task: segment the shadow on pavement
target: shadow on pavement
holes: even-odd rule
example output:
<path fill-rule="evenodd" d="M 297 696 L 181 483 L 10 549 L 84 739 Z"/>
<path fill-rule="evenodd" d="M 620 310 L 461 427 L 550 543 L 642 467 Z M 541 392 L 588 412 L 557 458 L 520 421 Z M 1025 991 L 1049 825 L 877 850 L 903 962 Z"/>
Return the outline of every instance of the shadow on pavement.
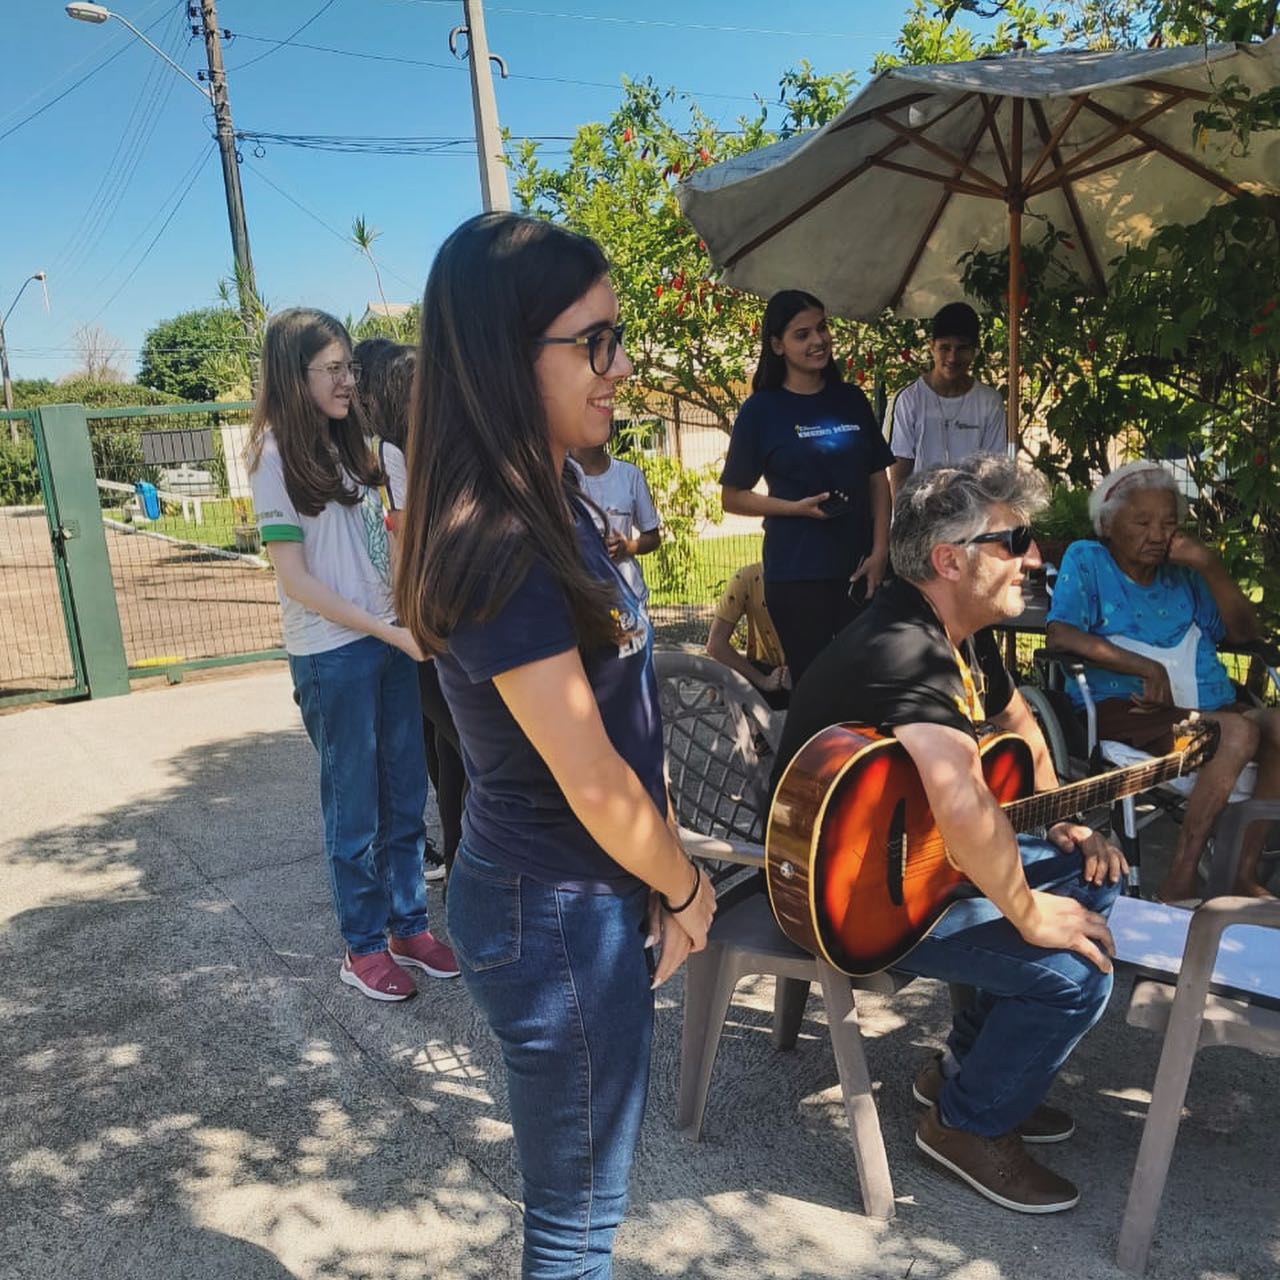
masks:
<path fill-rule="evenodd" d="M 0 881 L 7 919 L 0 931 L 0 1060 L 5 1086 L 0 1095 L 0 1276 L 249 1278 L 500 1277 L 519 1272 L 519 1186 L 497 1053 L 459 982 L 428 982 L 408 1005 L 378 1005 L 336 982 L 340 951 L 322 856 L 311 749 L 296 725 L 285 682 L 274 677 L 134 696 L 92 722 L 104 777 L 60 775 L 72 820 L 6 825 L 0 840 Z M 1080 1210 L 1046 1219 L 1022 1218 L 991 1206 L 917 1158 L 910 1077 L 946 1030 L 947 998 L 940 985 L 920 981 L 893 998 L 860 1001 L 900 1207 L 889 1225 L 863 1219 L 821 1002 L 813 999 L 797 1051 L 778 1055 L 769 1044 L 770 981 L 743 984 L 723 1040 L 701 1145 L 693 1146 L 673 1129 L 682 989 L 678 980 L 659 992 L 651 1103 L 633 1178 L 633 1209 L 617 1244 L 619 1277 L 902 1277 L 959 1280 L 1119 1276 L 1110 1261 L 1159 1049 L 1155 1039 L 1122 1023 L 1128 983 L 1121 979 L 1110 1011 L 1071 1061 L 1053 1096 L 1077 1115 L 1079 1135 L 1045 1157 L 1083 1187 Z M 1149 1274 L 1176 1278 L 1274 1276 L 1280 1250 L 1271 1172 L 1278 1099 L 1270 1064 L 1228 1049 L 1198 1059 Z M 184 715 L 197 695 L 203 705 L 261 695 L 281 699 L 276 727 L 175 749 L 143 740 L 133 718 Z M 60 765 L 33 758 L 6 776 L 46 785 Z M 439 892 L 432 888 L 433 927 L 444 932 Z M 187 737 L 209 736 L 193 716 Z M 76 717 L 80 707 L 36 713 Z"/>

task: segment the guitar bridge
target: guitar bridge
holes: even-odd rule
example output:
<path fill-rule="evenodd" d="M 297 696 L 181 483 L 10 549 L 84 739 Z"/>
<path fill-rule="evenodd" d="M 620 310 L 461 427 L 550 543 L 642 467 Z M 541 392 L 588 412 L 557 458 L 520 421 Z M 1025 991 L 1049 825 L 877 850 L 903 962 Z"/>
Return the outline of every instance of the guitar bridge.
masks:
<path fill-rule="evenodd" d="M 906 800 L 900 800 L 895 806 L 889 828 L 888 849 L 888 865 L 887 886 L 890 899 L 894 906 L 901 908 L 904 904 L 903 884 L 907 852 L 905 828 Z"/>

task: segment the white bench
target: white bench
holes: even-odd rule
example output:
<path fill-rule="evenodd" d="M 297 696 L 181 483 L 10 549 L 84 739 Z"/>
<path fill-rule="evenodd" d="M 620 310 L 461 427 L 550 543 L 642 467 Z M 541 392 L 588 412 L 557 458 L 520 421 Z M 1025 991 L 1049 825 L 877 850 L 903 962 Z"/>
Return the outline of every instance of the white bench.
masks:
<path fill-rule="evenodd" d="M 202 525 L 202 502 L 201 498 L 157 488 L 157 497 L 161 500 L 180 505 L 184 520 L 190 520 L 192 509 L 194 509 L 194 524 Z M 126 483 L 97 479 L 96 485 L 104 491 L 125 493 L 131 497 L 135 496 L 135 486 Z"/>
<path fill-rule="evenodd" d="M 1145 1267 L 1196 1051 L 1208 1045 L 1231 1045 L 1269 1056 L 1280 1056 L 1280 901 L 1232 897 L 1212 898 L 1194 912 L 1129 897 L 1119 898 L 1109 918 L 1117 950 L 1115 959 L 1138 970 L 1127 1016 L 1128 1023 L 1164 1033 L 1163 1046 L 1119 1238 L 1116 1261 L 1124 1269 L 1141 1274 Z"/>

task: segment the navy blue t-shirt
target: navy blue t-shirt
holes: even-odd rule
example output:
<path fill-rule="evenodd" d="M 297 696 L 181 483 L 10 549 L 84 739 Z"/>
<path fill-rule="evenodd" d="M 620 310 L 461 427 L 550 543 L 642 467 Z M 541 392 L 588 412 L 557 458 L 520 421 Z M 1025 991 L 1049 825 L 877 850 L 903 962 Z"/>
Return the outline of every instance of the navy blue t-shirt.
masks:
<path fill-rule="evenodd" d="M 487 622 L 464 621 L 449 637 L 449 651 L 436 659 L 441 686 L 458 729 L 469 788 L 463 820 L 463 840 L 479 854 L 548 883 L 578 883 L 598 891 L 629 892 L 640 882 L 600 849 L 572 811 L 547 766 L 512 717 L 493 684 L 493 676 L 579 647 L 566 596 L 544 563 L 535 559 L 526 577 L 503 608 Z M 667 812 L 660 705 L 652 658 L 652 633 L 646 614 L 607 555 L 602 538 L 584 507 L 574 501 L 576 532 L 587 571 L 614 585 L 623 628 L 635 634 L 620 645 L 582 653 L 583 664 L 610 741 L 638 777 L 663 815 Z"/>
<path fill-rule="evenodd" d="M 764 518 L 763 564 L 765 581 L 846 580 L 871 549 L 873 534 L 869 494 L 870 477 L 894 462 L 866 396 L 852 384 L 835 383 L 814 394 L 800 394 L 781 388 L 756 392 L 742 406 L 735 422 L 720 483 L 748 491 L 764 476 L 770 496 L 792 501 L 835 490 L 847 493 L 853 508 L 848 514 L 824 520 L 806 517 L 770 516 Z"/>

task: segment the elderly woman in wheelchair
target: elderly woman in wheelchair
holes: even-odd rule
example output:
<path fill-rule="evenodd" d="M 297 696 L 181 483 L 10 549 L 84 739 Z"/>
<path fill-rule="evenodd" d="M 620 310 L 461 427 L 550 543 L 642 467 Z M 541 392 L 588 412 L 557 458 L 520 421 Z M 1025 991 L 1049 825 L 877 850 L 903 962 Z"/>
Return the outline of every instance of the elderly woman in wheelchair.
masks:
<path fill-rule="evenodd" d="M 1187 508 L 1171 474 L 1156 462 L 1139 461 L 1115 470 L 1093 492 L 1088 509 L 1099 540 L 1075 542 L 1064 555 L 1048 616 L 1047 644 L 1082 659 L 1097 707 L 1098 736 L 1158 754 L 1171 750 L 1173 726 L 1193 709 L 1220 725 L 1221 739 L 1213 760 L 1201 769 L 1188 801 L 1171 869 L 1157 894 L 1165 902 L 1196 897 L 1198 864 L 1215 823 L 1245 766 L 1256 762 L 1255 798 L 1280 797 L 1280 714 L 1242 701 L 1218 655 L 1219 644 L 1246 645 L 1261 638 L 1256 612 L 1213 551 L 1178 528 Z M 1257 877 L 1266 824 L 1254 823 L 1243 842 L 1235 892 L 1250 896 L 1271 896 Z M 1079 706 L 1082 696 L 1068 684 L 1068 692 Z"/>

